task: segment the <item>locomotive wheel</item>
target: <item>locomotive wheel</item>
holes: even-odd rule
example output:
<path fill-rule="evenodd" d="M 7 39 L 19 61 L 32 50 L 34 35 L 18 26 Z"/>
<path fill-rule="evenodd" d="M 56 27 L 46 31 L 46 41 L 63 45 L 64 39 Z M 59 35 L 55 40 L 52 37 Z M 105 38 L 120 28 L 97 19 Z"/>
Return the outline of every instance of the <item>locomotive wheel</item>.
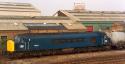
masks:
<path fill-rule="evenodd" d="M 14 59 L 15 58 L 13 53 L 8 53 L 7 52 L 6 57 L 10 59 Z"/>

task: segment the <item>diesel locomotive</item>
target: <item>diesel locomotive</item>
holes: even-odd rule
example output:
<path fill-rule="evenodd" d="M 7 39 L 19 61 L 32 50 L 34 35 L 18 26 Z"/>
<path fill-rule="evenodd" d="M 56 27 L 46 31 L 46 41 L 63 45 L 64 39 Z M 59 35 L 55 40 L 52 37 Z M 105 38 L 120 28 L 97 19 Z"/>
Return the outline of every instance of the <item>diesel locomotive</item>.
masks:
<path fill-rule="evenodd" d="M 9 56 L 15 56 L 19 55 L 20 56 L 24 54 L 32 54 L 32 52 L 34 56 L 35 52 L 37 54 L 42 54 L 47 51 L 53 51 L 51 52 L 57 51 L 57 50 L 61 52 L 64 49 L 72 48 L 74 50 L 89 47 L 95 47 L 99 48 L 101 47 L 110 45 L 109 39 L 106 35 L 105 33 L 101 32 L 82 32 L 80 33 L 61 33 L 45 34 L 46 33 L 42 34 L 21 34 L 16 36 L 14 40 L 7 40 L 7 41 L 3 50 L 3 54 Z"/>

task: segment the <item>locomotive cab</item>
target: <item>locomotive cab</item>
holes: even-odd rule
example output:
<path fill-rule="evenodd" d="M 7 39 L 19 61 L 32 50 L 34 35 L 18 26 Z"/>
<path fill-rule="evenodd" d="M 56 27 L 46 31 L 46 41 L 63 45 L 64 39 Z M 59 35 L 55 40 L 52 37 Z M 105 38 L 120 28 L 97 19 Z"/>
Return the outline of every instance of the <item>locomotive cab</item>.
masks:
<path fill-rule="evenodd" d="M 26 49 L 26 39 L 21 37 L 22 36 L 16 36 L 14 40 L 7 40 L 6 46 L 7 44 L 6 49 L 6 51 L 10 53 L 21 51 L 25 51 Z"/>
<path fill-rule="evenodd" d="M 104 37 L 104 42 L 103 40 L 104 44 L 104 45 L 111 46 L 112 44 L 111 38 L 106 35 Z"/>
<path fill-rule="evenodd" d="M 16 47 L 15 51 L 25 51 L 26 50 L 26 46 L 28 42 L 27 38 L 20 36 L 16 36 L 14 42 L 15 40 L 15 47 Z"/>

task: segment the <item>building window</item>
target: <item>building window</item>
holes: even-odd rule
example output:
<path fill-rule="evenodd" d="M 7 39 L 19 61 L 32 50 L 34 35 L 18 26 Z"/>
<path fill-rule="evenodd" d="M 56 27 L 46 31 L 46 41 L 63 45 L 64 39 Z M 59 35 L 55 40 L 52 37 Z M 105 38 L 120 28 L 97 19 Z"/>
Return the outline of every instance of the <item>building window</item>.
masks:
<path fill-rule="evenodd" d="M 1 42 L 2 48 L 4 45 L 7 41 L 7 36 L 1 36 Z"/>
<path fill-rule="evenodd" d="M 7 40 L 7 36 L 1 36 L 1 40 L 6 41 Z"/>

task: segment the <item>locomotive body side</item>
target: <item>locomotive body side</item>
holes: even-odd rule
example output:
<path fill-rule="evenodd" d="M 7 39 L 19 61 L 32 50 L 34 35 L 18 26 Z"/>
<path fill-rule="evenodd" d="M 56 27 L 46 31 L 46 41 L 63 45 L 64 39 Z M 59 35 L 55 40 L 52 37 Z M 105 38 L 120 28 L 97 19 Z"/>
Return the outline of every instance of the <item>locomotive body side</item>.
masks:
<path fill-rule="evenodd" d="M 15 51 L 24 51 L 43 50 L 52 49 L 56 49 L 71 48 L 83 47 L 87 47 L 96 46 L 94 47 L 98 46 L 102 46 L 106 44 L 107 44 L 104 39 L 105 34 L 104 33 L 94 32 L 92 33 L 80 33 L 72 34 L 74 33 L 64 34 L 48 35 L 42 35 L 38 34 L 32 35 L 20 35 L 15 38 Z"/>
<path fill-rule="evenodd" d="M 38 51 L 53 50 L 59 49 L 60 50 L 71 48 L 79 48 L 94 47 L 102 47 L 108 45 L 109 43 L 107 39 L 106 34 L 101 32 L 90 32 L 88 33 L 84 32 L 82 33 L 64 33 L 50 34 L 52 35 L 46 34 L 24 34 L 18 35 L 16 36 L 14 41 L 13 44 L 12 48 L 15 48 L 10 50 L 10 51 L 7 50 L 7 52 L 9 52 L 12 50 L 13 52 L 10 53 L 14 53 L 19 52 L 19 53 Z M 7 44 L 9 44 L 8 41 Z"/>

